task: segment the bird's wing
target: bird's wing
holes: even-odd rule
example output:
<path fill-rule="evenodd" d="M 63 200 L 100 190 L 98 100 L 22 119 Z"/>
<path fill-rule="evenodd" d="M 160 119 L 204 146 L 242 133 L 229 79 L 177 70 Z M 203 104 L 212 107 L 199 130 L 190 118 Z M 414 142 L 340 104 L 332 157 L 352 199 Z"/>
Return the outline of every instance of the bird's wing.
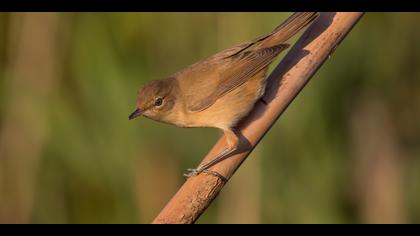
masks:
<path fill-rule="evenodd" d="M 244 51 L 229 58 L 205 61 L 201 63 L 197 63 L 186 70 L 175 76 L 177 79 L 179 87 L 184 96 L 187 109 L 192 112 L 201 111 L 207 108 L 223 96 L 241 85 L 257 73 L 268 66 L 275 58 L 278 54 L 289 46 L 288 44 L 282 44 L 272 47 L 249 51 Z"/>

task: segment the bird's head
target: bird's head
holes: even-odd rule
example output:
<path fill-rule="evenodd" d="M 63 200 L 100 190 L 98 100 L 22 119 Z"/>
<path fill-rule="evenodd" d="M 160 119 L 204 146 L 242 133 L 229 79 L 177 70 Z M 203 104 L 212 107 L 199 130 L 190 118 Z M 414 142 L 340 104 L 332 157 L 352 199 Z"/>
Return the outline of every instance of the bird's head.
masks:
<path fill-rule="evenodd" d="M 144 116 L 154 120 L 161 121 L 171 112 L 174 106 L 175 100 L 174 86 L 176 81 L 172 78 L 168 78 L 163 80 L 155 80 L 150 82 L 146 84 L 140 89 L 138 93 L 136 109 L 129 117 L 130 120 L 143 115 Z"/>

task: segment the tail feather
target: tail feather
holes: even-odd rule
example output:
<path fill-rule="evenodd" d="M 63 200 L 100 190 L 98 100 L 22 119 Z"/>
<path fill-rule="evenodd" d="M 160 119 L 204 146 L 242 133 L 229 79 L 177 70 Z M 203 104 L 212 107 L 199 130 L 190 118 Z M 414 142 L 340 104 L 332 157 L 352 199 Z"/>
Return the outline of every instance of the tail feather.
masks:
<path fill-rule="evenodd" d="M 287 19 L 283 23 L 278 26 L 269 34 L 255 39 L 249 42 L 240 45 L 222 52 L 221 55 L 224 57 L 228 57 L 235 56 L 245 51 L 250 50 L 255 50 L 264 48 L 268 48 L 283 44 L 287 47 L 289 45 L 285 42 L 297 33 L 303 28 L 309 24 L 317 18 L 319 14 L 318 12 L 296 12 Z"/>
<path fill-rule="evenodd" d="M 284 22 L 273 30 L 272 36 L 274 36 L 279 33 L 282 37 L 279 37 L 279 41 L 283 41 L 283 42 L 289 39 L 303 28 L 309 24 L 318 17 L 319 13 L 317 12 L 297 12 L 292 15 Z"/>
<path fill-rule="evenodd" d="M 319 14 L 318 12 L 296 12 L 288 18 L 288 19 L 278 26 L 268 35 L 262 39 L 256 46 L 256 48 L 260 48 L 271 47 L 276 45 L 285 43 L 289 39 L 296 34 L 303 28 L 309 24 L 317 18 Z"/>

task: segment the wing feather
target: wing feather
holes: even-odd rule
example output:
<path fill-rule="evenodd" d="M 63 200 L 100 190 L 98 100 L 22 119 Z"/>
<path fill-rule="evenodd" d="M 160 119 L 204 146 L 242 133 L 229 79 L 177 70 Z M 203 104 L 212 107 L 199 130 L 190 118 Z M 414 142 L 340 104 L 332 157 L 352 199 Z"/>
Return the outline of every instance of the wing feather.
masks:
<path fill-rule="evenodd" d="M 194 112 L 201 111 L 207 108 L 227 93 L 242 85 L 244 83 L 254 75 L 267 67 L 276 57 L 279 53 L 288 47 L 288 44 L 281 44 L 273 47 L 260 49 L 252 51 L 246 51 L 221 61 L 219 59 L 217 63 L 207 62 L 209 63 L 200 63 L 205 68 L 196 68 L 192 71 L 188 71 L 188 77 L 179 81 L 180 87 L 186 97 L 186 106 L 189 111 Z"/>

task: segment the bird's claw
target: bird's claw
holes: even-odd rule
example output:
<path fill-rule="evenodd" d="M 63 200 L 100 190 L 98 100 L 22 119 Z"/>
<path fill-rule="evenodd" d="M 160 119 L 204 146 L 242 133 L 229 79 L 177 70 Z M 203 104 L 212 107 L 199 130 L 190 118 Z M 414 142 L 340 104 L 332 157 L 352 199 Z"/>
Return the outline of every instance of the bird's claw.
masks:
<path fill-rule="evenodd" d="M 201 173 L 202 172 L 197 169 L 189 168 L 187 169 L 188 173 L 185 173 L 184 176 L 188 178 L 194 176 L 195 176 Z"/>
<path fill-rule="evenodd" d="M 201 170 L 203 169 L 198 168 L 196 169 L 190 168 L 186 170 L 189 172 L 184 174 L 184 176 L 188 178 L 191 177 L 195 176 L 201 173 L 206 173 L 215 176 L 219 178 L 223 181 L 226 182 L 227 180 L 227 178 L 217 172 L 206 169 Z"/>

